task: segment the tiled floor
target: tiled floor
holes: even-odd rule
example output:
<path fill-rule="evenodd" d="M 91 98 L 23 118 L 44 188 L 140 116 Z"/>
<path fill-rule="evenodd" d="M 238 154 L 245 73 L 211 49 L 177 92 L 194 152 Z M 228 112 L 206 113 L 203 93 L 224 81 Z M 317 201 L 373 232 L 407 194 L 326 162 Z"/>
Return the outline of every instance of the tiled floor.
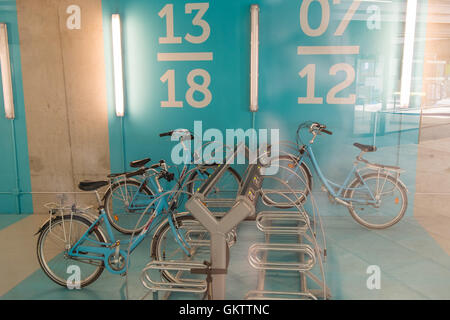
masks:
<path fill-rule="evenodd" d="M 30 215 L 20 214 L 22 215 L 14 214 L 5 214 L 4 216 L 3 214 L 0 220 L 0 230 L 1 230 L 23 219 L 28 217 Z"/>
<path fill-rule="evenodd" d="M 356 224 L 350 216 L 335 217 L 325 216 L 328 251 L 328 255 L 325 267 L 327 284 L 331 291 L 332 299 L 450 299 L 450 257 L 414 217 L 406 217 L 398 224 L 389 229 L 380 231 L 369 231 Z M 53 284 L 39 268 L 36 261 L 35 244 L 36 239 L 31 231 L 36 229 L 46 216 L 31 216 L 0 230 L 0 238 L 8 236 L 8 243 L 18 243 L 9 246 L 9 250 L 3 248 L 0 274 L 10 280 L 0 282 L 0 292 L 2 299 L 123 299 L 125 278 L 108 274 L 106 270 L 95 283 L 85 289 L 71 291 Z M 262 234 L 256 230 L 254 222 L 244 222 L 239 228 L 237 244 L 231 249 L 231 259 L 227 282 L 227 298 L 242 299 L 249 290 L 256 289 L 257 273 L 250 266 L 247 260 L 248 247 L 253 243 L 262 240 Z M 140 270 L 149 260 L 149 238 L 133 253 L 128 280 L 129 297 L 136 300 L 144 295 L 145 291 L 139 281 Z M 369 290 L 366 285 L 368 277 L 367 268 L 372 265 L 378 265 L 381 270 L 381 290 Z M 277 281 L 267 285 L 280 288 L 291 289 L 298 285 L 295 279 L 275 274 L 273 278 Z M 173 298 L 187 298 L 188 296 L 174 295 Z"/>

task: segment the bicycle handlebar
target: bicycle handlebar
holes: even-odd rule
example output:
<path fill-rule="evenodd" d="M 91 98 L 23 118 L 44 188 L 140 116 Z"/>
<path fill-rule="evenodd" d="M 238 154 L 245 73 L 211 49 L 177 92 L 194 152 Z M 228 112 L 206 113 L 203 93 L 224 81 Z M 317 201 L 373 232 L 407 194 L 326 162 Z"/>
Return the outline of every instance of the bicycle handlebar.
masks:
<path fill-rule="evenodd" d="M 331 135 L 334 134 L 330 131 L 326 129 L 326 125 L 318 123 L 313 123 L 310 128 L 310 131 L 313 132 L 314 130 L 318 130 L 318 132 L 322 132 L 327 134 L 329 135 Z"/>
<path fill-rule="evenodd" d="M 168 132 L 159 134 L 160 137 L 171 136 L 172 136 L 172 135 L 174 131 L 170 131 Z"/>
<path fill-rule="evenodd" d="M 165 161 L 164 160 L 160 160 L 158 163 L 154 164 L 149 168 L 154 169 L 163 167 L 162 168 L 158 175 L 158 179 L 161 178 L 165 179 L 169 182 L 175 179 L 175 175 L 167 170 L 168 169 Z"/>

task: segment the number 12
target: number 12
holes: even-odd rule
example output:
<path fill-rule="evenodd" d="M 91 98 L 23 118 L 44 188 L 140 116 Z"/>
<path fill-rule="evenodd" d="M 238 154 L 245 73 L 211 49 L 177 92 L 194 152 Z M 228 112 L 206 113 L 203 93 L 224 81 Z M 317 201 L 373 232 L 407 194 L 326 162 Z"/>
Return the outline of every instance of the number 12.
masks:
<path fill-rule="evenodd" d="M 338 93 L 347 88 L 354 82 L 355 78 L 355 71 L 353 67 L 349 64 L 345 63 L 340 63 L 332 66 L 329 71 L 329 74 L 335 76 L 338 72 L 343 71 L 346 73 L 346 79 L 332 88 L 328 93 L 326 99 L 327 104 L 356 104 L 356 94 L 351 94 L 347 97 L 335 97 Z M 298 104 L 323 104 L 323 98 L 319 97 L 315 97 L 315 84 L 316 64 L 308 64 L 299 74 L 301 78 L 307 77 L 307 97 L 298 97 Z"/>

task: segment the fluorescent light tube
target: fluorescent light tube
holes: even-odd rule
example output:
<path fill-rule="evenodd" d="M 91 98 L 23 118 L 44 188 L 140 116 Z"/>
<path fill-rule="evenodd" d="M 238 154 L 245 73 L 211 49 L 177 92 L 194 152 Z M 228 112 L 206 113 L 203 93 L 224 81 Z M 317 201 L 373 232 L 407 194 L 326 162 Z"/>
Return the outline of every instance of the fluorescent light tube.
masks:
<path fill-rule="evenodd" d="M 8 41 L 7 26 L 5 23 L 0 23 L 0 58 L 3 92 L 4 106 L 5 110 L 6 118 L 10 119 L 14 119 L 15 117 L 14 103 L 12 83 L 11 72 L 9 49 Z"/>
<path fill-rule="evenodd" d="M 254 4 L 255 5 L 251 5 L 251 60 L 250 83 L 250 109 L 253 113 L 258 111 L 258 88 L 259 66 L 259 10 L 260 12 L 259 6 Z"/>
<path fill-rule="evenodd" d="M 124 92 L 123 75 L 122 54 L 121 31 L 121 23 L 119 14 L 112 14 L 112 37 L 113 53 L 114 75 L 115 102 L 116 114 L 119 118 L 124 116 Z"/>

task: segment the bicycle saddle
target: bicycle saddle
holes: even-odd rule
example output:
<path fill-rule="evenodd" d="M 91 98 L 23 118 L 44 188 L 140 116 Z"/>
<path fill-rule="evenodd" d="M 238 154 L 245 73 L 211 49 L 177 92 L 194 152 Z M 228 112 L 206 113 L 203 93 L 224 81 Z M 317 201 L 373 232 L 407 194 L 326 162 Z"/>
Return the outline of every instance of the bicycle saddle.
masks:
<path fill-rule="evenodd" d="M 80 190 L 85 191 L 93 191 L 98 189 L 109 184 L 109 182 L 107 181 L 81 181 L 78 186 Z"/>
<path fill-rule="evenodd" d="M 139 168 L 143 166 L 152 160 L 149 158 L 144 158 L 146 159 L 138 160 L 130 162 L 130 166 L 134 168 Z"/>
<path fill-rule="evenodd" d="M 358 148 L 362 151 L 367 152 L 375 152 L 377 150 L 376 146 L 365 145 L 363 144 L 358 143 L 354 143 L 354 146 Z"/>

